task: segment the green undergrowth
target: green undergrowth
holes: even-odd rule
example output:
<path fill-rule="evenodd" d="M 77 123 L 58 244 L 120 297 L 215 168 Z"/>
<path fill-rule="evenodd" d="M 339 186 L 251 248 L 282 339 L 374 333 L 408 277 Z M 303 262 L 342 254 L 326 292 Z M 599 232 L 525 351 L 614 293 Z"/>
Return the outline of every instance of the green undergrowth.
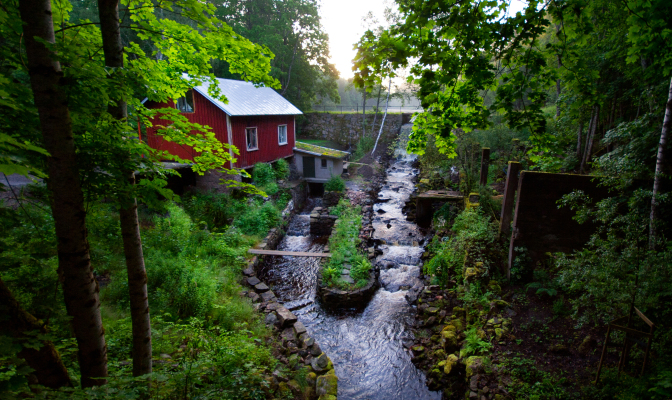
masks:
<path fill-rule="evenodd" d="M 139 214 L 147 277 L 148 296 L 151 315 L 154 367 L 151 380 L 133 378 L 131 358 L 132 340 L 127 277 L 118 214 L 111 204 L 93 203 L 89 205 L 87 219 L 92 265 L 101 285 L 101 310 L 107 343 L 110 377 L 108 386 L 85 391 L 78 389 L 45 392 L 49 398 L 166 398 L 226 398 L 259 399 L 269 397 L 267 378 L 276 368 L 283 368 L 271 355 L 270 332 L 249 300 L 240 296 L 240 280 L 247 249 L 263 237 L 271 227 L 279 227 L 280 211 L 288 203 L 288 194 L 278 193 L 269 199 L 251 198 L 236 194 L 206 194 L 185 194 L 182 204 L 169 202 L 160 211 L 140 207 Z M 53 220 L 46 204 L 34 199 L 16 210 L 0 206 L 0 223 L 4 233 L 0 238 L 0 271 L 3 279 L 23 307 L 46 325 L 53 341 L 74 381 L 78 383 L 77 345 L 72 335 L 57 272 L 57 259 Z M 16 354 L 22 348 L 13 339 L 0 335 L 0 398 L 5 393 L 11 397 L 27 395 L 27 370 Z"/>
<path fill-rule="evenodd" d="M 331 213 L 338 216 L 329 239 L 329 247 L 332 255 L 322 271 L 323 284 L 330 287 L 337 287 L 345 289 L 364 287 L 368 282 L 371 265 L 366 256 L 356 249 L 360 242 L 359 233 L 362 225 L 361 206 L 353 207 L 347 200 L 342 199 L 337 206 L 332 208 Z M 349 268 L 351 278 L 354 280 L 354 284 L 349 284 L 341 279 L 342 273 L 345 267 Z"/>

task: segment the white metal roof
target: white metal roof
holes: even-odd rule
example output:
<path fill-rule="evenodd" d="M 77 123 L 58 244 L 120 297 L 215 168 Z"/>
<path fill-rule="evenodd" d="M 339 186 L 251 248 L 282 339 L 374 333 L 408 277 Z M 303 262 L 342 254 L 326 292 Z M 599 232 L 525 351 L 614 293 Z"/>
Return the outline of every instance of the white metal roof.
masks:
<path fill-rule="evenodd" d="M 270 87 L 255 87 L 252 83 L 243 81 L 217 78 L 221 92 L 228 100 L 228 104 L 224 104 L 223 102 L 212 97 L 208 93 L 209 81 L 193 89 L 208 99 L 214 104 L 230 116 L 269 115 L 298 115 L 303 114 L 302 112 Z"/>

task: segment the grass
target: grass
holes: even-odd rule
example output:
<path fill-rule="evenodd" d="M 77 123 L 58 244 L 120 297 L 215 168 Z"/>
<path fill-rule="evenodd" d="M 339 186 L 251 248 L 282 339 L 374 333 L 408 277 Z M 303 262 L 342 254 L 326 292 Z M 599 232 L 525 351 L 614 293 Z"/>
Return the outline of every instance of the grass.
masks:
<path fill-rule="evenodd" d="M 296 148 L 336 158 L 344 158 L 349 155 L 349 153 L 339 150 L 311 144 L 297 141 L 296 144 Z"/>

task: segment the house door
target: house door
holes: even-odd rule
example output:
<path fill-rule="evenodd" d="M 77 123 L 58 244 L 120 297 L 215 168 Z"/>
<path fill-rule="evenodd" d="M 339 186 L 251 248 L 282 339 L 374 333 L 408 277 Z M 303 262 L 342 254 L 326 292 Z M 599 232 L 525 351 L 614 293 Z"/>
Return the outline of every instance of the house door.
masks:
<path fill-rule="evenodd" d="M 303 160 L 303 174 L 304 178 L 315 178 L 315 157 L 305 157 L 304 155 Z"/>

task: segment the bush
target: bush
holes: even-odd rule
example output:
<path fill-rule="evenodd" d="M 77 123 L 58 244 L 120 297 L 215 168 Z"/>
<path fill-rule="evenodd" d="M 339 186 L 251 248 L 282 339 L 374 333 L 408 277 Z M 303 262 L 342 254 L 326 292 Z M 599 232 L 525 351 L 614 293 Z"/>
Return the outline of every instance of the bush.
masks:
<path fill-rule="evenodd" d="M 290 167 L 288 162 L 284 159 L 278 159 L 273 165 L 274 170 L 276 179 L 280 180 L 284 180 L 288 178 L 290 174 Z"/>
<path fill-rule="evenodd" d="M 375 144 L 375 137 L 363 136 L 357 142 L 355 151 L 352 155 L 352 160 L 358 160 L 362 158 L 373 149 L 373 147 Z"/>
<path fill-rule="evenodd" d="M 324 187 L 325 191 L 328 191 L 341 192 L 345 191 L 345 181 L 339 176 L 332 175 L 330 179 L 325 183 Z"/>
<path fill-rule="evenodd" d="M 258 163 L 254 165 L 252 176 L 254 183 L 259 186 L 263 186 L 267 184 L 275 181 L 275 173 L 271 165 L 267 163 Z"/>
<path fill-rule="evenodd" d="M 441 240 L 437 238 L 430 244 L 429 250 L 436 254 L 425 266 L 425 273 L 436 276 L 438 283 L 445 286 L 453 275 L 460 276 L 467 260 L 470 264 L 482 262 L 487 275 L 492 266 L 492 262 L 499 262 L 502 254 L 500 246 L 496 240 L 498 228 L 480 208 L 473 210 L 465 210 L 456 217 L 452 229 L 453 236 L 445 237 Z"/>
<path fill-rule="evenodd" d="M 234 225 L 242 232 L 249 235 L 263 236 L 273 227 L 277 225 L 281 220 L 281 216 L 280 211 L 276 208 L 272 202 L 264 202 L 260 206 L 258 200 L 256 201 L 252 201 L 246 212 L 241 215 L 234 221 Z"/>

